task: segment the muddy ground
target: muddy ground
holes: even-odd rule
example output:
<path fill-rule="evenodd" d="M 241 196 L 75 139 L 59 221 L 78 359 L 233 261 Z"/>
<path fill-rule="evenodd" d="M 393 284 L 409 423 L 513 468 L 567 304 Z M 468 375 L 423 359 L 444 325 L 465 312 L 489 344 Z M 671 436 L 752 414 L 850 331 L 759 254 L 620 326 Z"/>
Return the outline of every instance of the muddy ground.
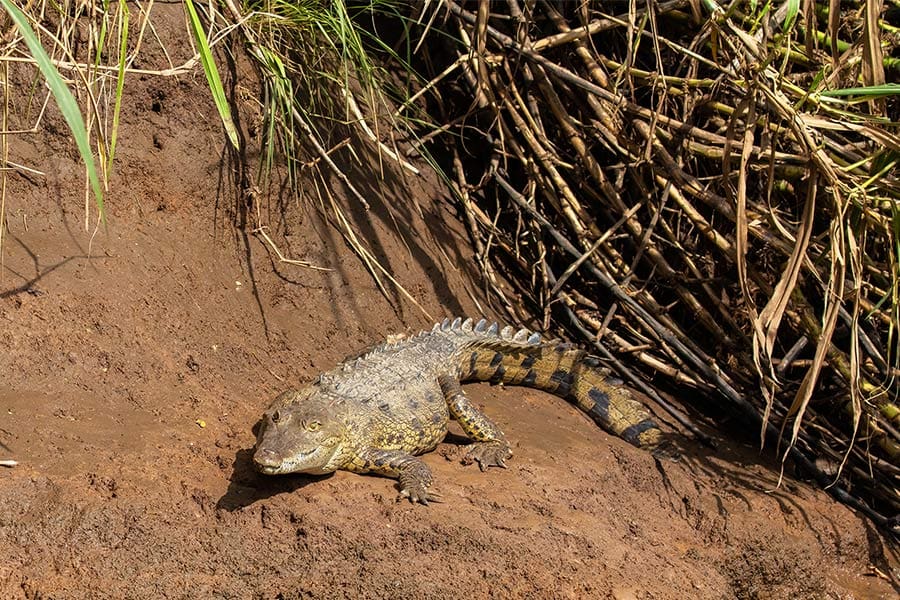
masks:
<path fill-rule="evenodd" d="M 368 214 L 351 200 L 340 203 L 375 251 L 431 317 L 392 291 L 386 297 L 314 204 L 284 200 L 248 206 L 199 69 L 188 77 L 130 76 L 115 173 L 107 200 L 108 224 L 94 236 L 84 230 L 83 174 L 60 117 L 51 109 L 39 134 L 12 138 L 11 159 L 45 174 L 10 174 L 0 287 L 0 457 L 19 460 L 18 467 L 0 470 L 0 598 L 657 598 L 892 598 L 897 591 L 885 575 L 897 572 L 896 556 L 868 521 L 807 484 L 789 478 L 778 488 L 778 463 L 755 451 L 755 431 L 729 430 L 715 453 L 687 442 L 683 461 L 662 463 L 601 431 L 565 402 L 536 391 L 475 385 L 467 391 L 506 430 L 516 452 L 507 469 L 483 473 L 459 463 L 463 438 L 454 435 L 426 458 L 444 502 L 425 507 L 398 501 L 394 481 L 345 473 L 322 477 L 258 477 L 249 466 L 254 424 L 271 397 L 391 333 L 417 330 L 444 316 L 492 314 L 478 283 L 463 227 L 433 178 L 390 173 L 384 181 L 359 164 L 357 181 L 373 205 Z M 156 5 L 156 30 L 176 64 L 189 58 L 179 5 Z M 250 234 L 258 214 L 284 252 L 331 270 L 321 271 L 280 263 L 259 237 Z M 164 55 L 149 41 L 139 67 L 164 68 Z M 244 131 L 252 129 L 252 102 L 244 104 Z M 28 121 L 27 103 L 20 96 L 15 119 Z M 248 135 L 246 160 L 253 165 L 253 137 Z M 249 78 L 250 69 L 239 60 L 236 70 Z"/>

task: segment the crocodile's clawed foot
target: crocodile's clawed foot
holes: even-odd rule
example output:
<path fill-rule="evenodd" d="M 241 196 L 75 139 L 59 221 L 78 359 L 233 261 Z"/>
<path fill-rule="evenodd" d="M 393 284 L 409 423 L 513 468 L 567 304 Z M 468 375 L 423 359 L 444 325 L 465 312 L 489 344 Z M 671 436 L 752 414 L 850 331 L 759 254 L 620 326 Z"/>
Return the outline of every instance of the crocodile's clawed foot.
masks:
<path fill-rule="evenodd" d="M 404 488 L 400 490 L 400 498 L 408 498 L 413 503 L 419 503 L 427 506 L 429 503 L 434 502 L 438 503 L 442 502 L 442 498 L 440 494 L 430 491 L 421 487 L 417 489 L 410 489 Z"/>
<path fill-rule="evenodd" d="M 400 496 L 404 498 L 409 498 L 411 502 L 427 505 L 431 502 L 441 502 L 440 495 L 428 490 L 433 481 L 433 478 L 428 467 L 419 461 L 412 461 L 402 468 L 399 479 Z"/>
<path fill-rule="evenodd" d="M 462 460 L 463 464 L 468 465 L 477 461 L 481 471 L 485 471 L 489 466 L 495 466 L 506 468 L 505 461 L 512 456 L 512 452 L 509 446 L 505 441 L 498 440 L 487 442 L 477 442 L 472 444 L 469 450 Z"/>

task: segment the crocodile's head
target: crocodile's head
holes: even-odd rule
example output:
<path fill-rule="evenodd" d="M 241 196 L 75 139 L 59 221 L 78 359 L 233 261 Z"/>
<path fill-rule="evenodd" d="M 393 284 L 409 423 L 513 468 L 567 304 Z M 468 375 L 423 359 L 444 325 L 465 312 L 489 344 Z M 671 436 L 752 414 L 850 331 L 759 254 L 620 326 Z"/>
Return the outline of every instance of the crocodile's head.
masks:
<path fill-rule="evenodd" d="M 259 428 L 253 461 L 256 469 L 265 474 L 307 473 L 320 474 L 333 472 L 339 468 L 338 461 L 342 444 L 346 434 L 346 429 L 340 418 L 336 418 L 334 401 L 313 387 L 302 390 L 290 390 L 279 395 L 264 414 Z"/>

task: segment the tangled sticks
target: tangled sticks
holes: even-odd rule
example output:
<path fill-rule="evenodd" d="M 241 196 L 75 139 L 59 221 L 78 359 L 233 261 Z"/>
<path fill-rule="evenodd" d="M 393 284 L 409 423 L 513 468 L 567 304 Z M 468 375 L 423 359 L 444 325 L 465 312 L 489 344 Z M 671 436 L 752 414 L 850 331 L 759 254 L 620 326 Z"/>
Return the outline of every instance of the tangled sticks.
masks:
<path fill-rule="evenodd" d="M 659 385 L 669 381 L 701 391 L 695 397 L 724 398 L 726 409 L 756 422 L 762 436 L 839 498 L 888 526 L 900 507 L 900 411 L 897 407 L 898 250 L 892 210 L 900 197 L 897 179 L 888 164 L 900 141 L 882 122 L 888 115 L 885 103 L 840 101 L 859 79 L 877 85 L 881 35 L 861 11 L 840 19 L 811 15 L 793 21 L 785 14 L 692 13 L 688 1 L 674 1 L 615 15 L 604 12 L 626 5 L 606 2 L 558 3 L 509 1 L 476 5 L 446 1 L 449 18 L 430 21 L 447 33 L 423 44 L 435 74 L 443 119 L 462 143 L 452 143 L 454 183 L 487 283 L 513 319 L 529 315 L 497 282 L 498 271 L 517 284 L 517 292 L 550 321 L 600 348 L 604 344 Z M 836 44 L 816 48 L 818 26 Z M 840 39 L 862 35 L 847 46 Z"/>

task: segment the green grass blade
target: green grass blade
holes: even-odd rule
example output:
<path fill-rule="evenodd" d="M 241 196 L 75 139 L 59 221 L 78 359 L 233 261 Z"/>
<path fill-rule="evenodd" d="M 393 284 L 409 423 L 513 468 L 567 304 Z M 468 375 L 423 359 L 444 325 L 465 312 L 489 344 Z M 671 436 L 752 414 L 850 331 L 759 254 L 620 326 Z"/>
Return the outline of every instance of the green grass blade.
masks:
<path fill-rule="evenodd" d="M 790 32 L 793 28 L 799 13 L 800 5 L 800 0 L 788 0 L 787 7 L 787 11 L 784 23 L 783 24 L 783 32 L 786 33 Z"/>
<path fill-rule="evenodd" d="M 108 30 L 108 19 L 104 17 L 101 21 L 101 26 L 96 45 L 96 48 L 104 48 L 106 42 L 106 38 Z M 94 67 L 97 68 L 102 60 L 102 53 L 98 51 L 95 55 L 94 63 Z M 104 15 L 108 15 L 109 4 L 110 0 L 103 0 L 103 5 L 102 10 Z"/>
<path fill-rule="evenodd" d="M 837 97 L 853 96 L 865 99 L 879 98 L 900 95 L 900 84 L 894 83 L 887 83 L 879 85 L 861 87 L 843 88 L 821 92 L 821 96 L 838 98 Z"/>
<path fill-rule="evenodd" d="M 105 223 L 105 216 L 103 200 L 103 192 L 96 168 L 85 123 L 76 100 L 41 44 L 39 39 L 23 13 L 9 0 L 0 0 L 0 4 L 8 13 L 19 30 L 32 56 L 47 82 L 60 110 L 66 121 L 75 140 L 85 165 L 101 218 Z"/>
<path fill-rule="evenodd" d="M 119 0 L 120 24 L 119 55 L 112 129 L 111 134 L 106 172 L 108 177 L 111 172 L 115 154 L 124 84 L 127 55 L 127 49 L 129 18 L 129 11 L 124 0 Z"/>
<path fill-rule="evenodd" d="M 214 101 L 230 141 L 236 150 L 240 148 L 237 132 L 220 78 L 207 38 L 192 0 L 184 0 L 192 31 L 199 48 L 200 57 Z"/>

